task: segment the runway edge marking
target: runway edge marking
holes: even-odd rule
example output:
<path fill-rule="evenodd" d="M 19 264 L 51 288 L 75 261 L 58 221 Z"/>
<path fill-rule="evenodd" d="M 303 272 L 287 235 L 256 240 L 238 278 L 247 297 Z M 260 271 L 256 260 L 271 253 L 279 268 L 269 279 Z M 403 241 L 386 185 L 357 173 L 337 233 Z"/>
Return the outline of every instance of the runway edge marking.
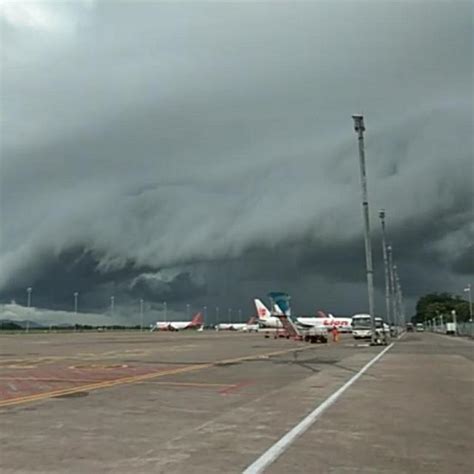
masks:
<path fill-rule="evenodd" d="M 292 429 L 260 456 L 260 457 L 244 470 L 242 474 L 260 474 L 270 465 L 300 436 L 313 424 L 322 413 L 327 409 L 356 381 L 375 363 L 389 350 L 393 347 L 394 343 L 392 343 L 373 358 L 341 387 L 327 398 Z"/>

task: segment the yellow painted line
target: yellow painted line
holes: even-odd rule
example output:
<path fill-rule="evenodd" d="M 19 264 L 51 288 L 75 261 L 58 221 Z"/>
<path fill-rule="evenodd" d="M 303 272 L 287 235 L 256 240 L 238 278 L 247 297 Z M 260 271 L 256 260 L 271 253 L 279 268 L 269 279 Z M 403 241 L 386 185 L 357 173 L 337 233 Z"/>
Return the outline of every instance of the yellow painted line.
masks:
<path fill-rule="evenodd" d="M 314 348 L 312 344 L 312 346 L 300 347 L 261 354 L 257 354 L 245 356 L 208 363 L 199 364 L 142 375 L 125 377 L 117 379 L 89 384 L 71 388 L 56 390 L 9 399 L 0 401 L 0 408 L 3 407 L 45 400 L 55 397 L 68 395 L 86 391 L 91 391 L 126 384 L 139 383 L 151 379 L 166 376 L 196 371 L 215 366 L 219 364 L 242 362 L 243 361 L 270 357 L 298 351 L 302 351 Z"/>
<path fill-rule="evenodd" d="M 233 387 L 237 384 L 233 384 L 211 383 L 206 383 L 180 382 L 153 382 L 154 384 L 159 385 L 181 386 L 186 387 L 195 387 L 202 388 L 213 387 L 220 388 Z"/>
<path fill-rule="evenodd" d="M 32 369 L 38 367 L 35 365 L 8 365 L 6 366 L 0 367 L 0 368 L 7 369 Z"/>
<path fill-rule="evenodd" d="M 20 382 L 27 381 L 32 382 L 36 382 L 67 383 L 92 383 L 97 382 L 97 380 L 91 379 L 64 379 L 49 377 L 51 378 L 23 377 L 9 376 L 7 377 L 0 377 L 0 380 L 18 381 Z M 192 387 L 218 387 L 220 388 L 233 387 L 237 384 L 214 383 L 184 382 L 154 382 L 154 384 L 159 385 L 181 386 Z"/>
<path fill-rule="evenodd" d="M 121 378 L 113 380 L 94 383 L 72 388 L 55 390 L 6 400 L 0 401 L 0 407 L 20 404 L 38 401 L 55 397 L 62 396 L 87 391 L 91 391 L 99 389 L 112 387 L 118 385 L 135 383 L 154 378 L 170 375 L 188 372 L 195 370 L 199 370 L 203 368 L 209 367 L 213 364 L 201 364 L 203 365 L 188 366 L 161 372 Z"/>
<path fill-rule="evenodd" d="M 43 381 L 56 383 L 57 382 L 75 383 L 82 382 L 97 382 L 96 379 L 66 378 L 62 379 L 57 377 L 25 377 L 9 376 L 4 377 L 0 377 L 0 380 L 6 380 L 21 381 L 19 382 L 25 381 L 34 382 L 36 381 L 41 382 Z"/>
<path fill-rule="evenodd" d="M 39 362 L 48 361 L 59 360 L 67 358 L 72 358 L 76 356 L 43 356 L 41 357 L 28 357 L 22 358 L 6 359 L 2 359 L 2 364 L 5 363 L 11 363 L 32 362 Z"/>

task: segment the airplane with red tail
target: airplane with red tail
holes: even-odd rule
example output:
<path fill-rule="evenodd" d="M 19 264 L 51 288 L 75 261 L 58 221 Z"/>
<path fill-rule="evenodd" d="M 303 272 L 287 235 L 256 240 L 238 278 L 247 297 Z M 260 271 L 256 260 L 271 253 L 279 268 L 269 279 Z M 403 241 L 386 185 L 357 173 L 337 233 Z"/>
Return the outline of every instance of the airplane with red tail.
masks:
<path fill-rule="evenodd" d="M 193 317 L 191 321 L 177 321 L 163 322 L 157 321 L 150 331 L 160 330 L 163 331 L 176 331 L 188 329 L 202 330 L 204 326 L 204 318 L 201 312 L 197 312 Z"/>
<path fill-rule="evenodd" d="M 351 318 L 335 317 L 331 314 L 327 314 L 320 310 L 317 311 L 315 316 L 306 316 L 296 317 L 295 320 L 296 325 L 302 328 L 325 328 L 330 331 L 333 327 L 337 327 L 340 332 L 352 332 Z M 282 310 L 277 305 L 273 305 L 273 313 L 258 299 L 254 300 L 257 311 L 258 319 L 263 327 L 279 329 L 283 327 L 280 317 L 284 314 Z"/>

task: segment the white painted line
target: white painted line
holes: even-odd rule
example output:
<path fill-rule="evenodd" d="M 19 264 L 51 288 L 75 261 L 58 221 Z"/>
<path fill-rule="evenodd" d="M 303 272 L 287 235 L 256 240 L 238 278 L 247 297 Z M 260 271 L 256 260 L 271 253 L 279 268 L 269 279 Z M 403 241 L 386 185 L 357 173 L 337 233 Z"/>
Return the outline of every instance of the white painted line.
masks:
<path fill-rule="evenodd" d="M 328 408 L 358 379 L 395 344 L 392 343 L 367 363 L 363 368 L 341 387 L 317 407 L 292 429 L 258 458 L 257 460 L 244 470 L 242 474 L 260 474 L 281 455 L 291 444 L 309 428 L 324 411 Z"/>

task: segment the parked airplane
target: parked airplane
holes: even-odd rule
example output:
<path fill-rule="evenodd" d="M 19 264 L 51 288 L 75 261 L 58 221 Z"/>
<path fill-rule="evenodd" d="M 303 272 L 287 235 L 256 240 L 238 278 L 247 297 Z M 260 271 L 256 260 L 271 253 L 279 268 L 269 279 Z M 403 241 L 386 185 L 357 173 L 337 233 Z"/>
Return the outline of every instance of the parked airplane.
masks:
<path fill-rule="evenodd" d="M 318 311 L 316 316 L 297 317 L 295 322 L 298 326 L 307 328 L 314 327 L 318 328 L 323 327 L 327 329 L 331 329 L 335 326 L 342 332 L 351 331 L 351 318 L 336 318 L 331 314 L 327 315 L 322 311 Z M 281 328 L 283 327 L 278 315 L 283 315 L 284 313 L 277 304 L 273 305 L 273 315 L 259 299 L 255 299 L 255 303 L 260 324 L 265 327 L 272 328 Z"/>
<path fill-rule="evenodd" d="M 351 323 L 352 319 L 351 318 L 335 317 L 331 314 L 326 315 L 323 311 L 318 311 L 316 316 L 306 316 L 295 318 L 298 324 L 304 327 L 324 327 L 328 329 L 335 327 L 337 327 L 340 332 L 350 332 L 352 329 Z"/>
<path fill-rule="evenodd" d="M 257 318 L 252 316 L 247 323 L 220 323 L 215 326 L 215 330 L 226 330 L 248 332 L 254 331 L 258 330 L 259 326 L 256 322 Z"/>
<path fill-rule="evenodd" d="M 193 329 L 202 330 L 204 325 L 204 319 L 202 313 L 198 311 L 193 317 L 191 321 L 180 321 L 162 322 L 158 322 L 152 327 L 151 331 L 157 330 L 172 331 L 177 331 L 187 329 Z"/>

